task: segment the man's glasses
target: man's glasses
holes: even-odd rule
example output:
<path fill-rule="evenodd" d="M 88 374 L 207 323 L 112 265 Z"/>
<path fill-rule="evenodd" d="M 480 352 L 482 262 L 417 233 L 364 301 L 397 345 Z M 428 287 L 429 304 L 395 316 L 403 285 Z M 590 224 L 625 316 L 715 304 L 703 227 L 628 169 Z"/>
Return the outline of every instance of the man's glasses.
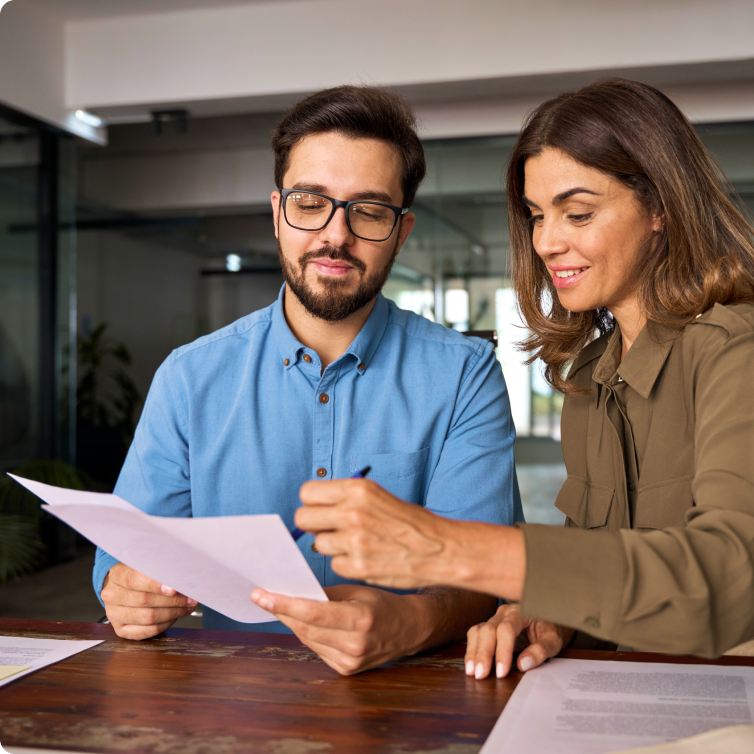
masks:
<path fill-rule="evenodd" d="M 281 189 L 284 218 L 289 225 L 296 229 L 310 231 L 320 231 L 329 223 L 338 208 L 343 208 L 347 225 L 352 234 L 358 238 L 369 241 L 385 241 L 390 237 L 400 216 L 408 212 L 408 208 L 402 208 L 382 203 L 370 201 L 349 201 L 339 200 L 316 193 L 292 189 Z"/>

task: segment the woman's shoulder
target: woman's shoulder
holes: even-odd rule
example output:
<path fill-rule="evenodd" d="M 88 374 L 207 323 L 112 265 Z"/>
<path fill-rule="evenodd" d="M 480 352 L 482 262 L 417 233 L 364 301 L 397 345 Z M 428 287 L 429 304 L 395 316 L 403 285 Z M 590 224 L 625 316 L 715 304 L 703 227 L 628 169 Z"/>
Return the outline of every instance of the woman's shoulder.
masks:
<path fill-rule="evenodd" d="M 698 316 L 687 325 L 684 335 L 694 337 L 701 329 L 711 327 L 721 329 L 730 337 L 734 337 L 754 332 L 754 303 L 743 302 L 724 305 L 717 303 Z"/>
<path fill-rule="evenodd" d="M 682 337 L 683 347 L 686 357 L 696 361 L 718 352 L 732 341 L 741 342 L 736 339 L 744 338 L 742 345 L 746 346 L 746 341 L 750 341 L 751 348 L 754 348 L 754 303 L 744 302 L 724 305 L 716 304 L 698 316 L 684 328 Z"/>

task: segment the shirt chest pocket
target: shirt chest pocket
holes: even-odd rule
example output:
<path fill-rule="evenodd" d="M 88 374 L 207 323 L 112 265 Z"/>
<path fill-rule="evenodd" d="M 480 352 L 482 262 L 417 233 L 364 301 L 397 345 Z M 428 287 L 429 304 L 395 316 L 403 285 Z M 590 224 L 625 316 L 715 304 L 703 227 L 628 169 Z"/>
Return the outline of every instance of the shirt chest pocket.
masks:
<path fill-rule="evenodd" d="M 687 511 L 694 505 L 691 486 L 693 475 L 683 477 L 658 483 L 639 489 L 637 495 L 635 519 L 634 524 L 635 528 L 660 529 L 685 525 Z"/>
<path fill-rule="evenodd" d="M 386 454 L 355 454 L 350 456 L 350 472 L 352 476 L 367 466 L 371 467 L 368 476 L 388 491 L 405 501 L 419 504 L 423 503 L 423 491 L 426 475 L 426 468 L 430 448 L 426 448 L 410 453 Z"/>
<path fill-rule="evenodd" d="M 573 524 L 582 529 L 588 529 L 604 527 L 607 523 L 608 517 L 614 496 L 614 488 L 594 483 L 582 478 L 569 476 L 560 491 L 555 502 L 555 506 L 564 513 Z"/>

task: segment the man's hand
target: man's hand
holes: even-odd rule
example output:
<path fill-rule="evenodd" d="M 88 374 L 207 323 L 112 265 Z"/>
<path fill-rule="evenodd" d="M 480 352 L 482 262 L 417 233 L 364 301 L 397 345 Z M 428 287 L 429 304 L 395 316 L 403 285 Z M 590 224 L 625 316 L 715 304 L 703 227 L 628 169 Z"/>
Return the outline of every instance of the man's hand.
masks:
<path fill-rule="evenodd" d="M 117 635 L 123 638 L 141 640 L 153 637 L 170 627 L 177 619 L 190 614 L 198 602 L 189 598 L 119 562 L 111 568 L 104 581 L 101 596 L 106 608 L 106 614 Z"/>
<path fill-rule="evenodd" d="M 536 667 L 549 658 L 558 654 L 562 648 L 569 643 L 574 634 L 573 630 L 544 621 L 531 619 L 521 616 L 518 605 L 502 605 L 491 619 L 469 629 L 465 664 L 466 674 L 479 679 L 487 677 L 491 670 L 494 656 L 496 676 L 503 679 L 510 671 L 514 652 L 521 651 L 517 663 L 519 670 L 524 672 Z"/>
<path fill-rule="evenodd" d="M 423 598 L 415 595 L 401 596 L 379 589 L 358 585 L 342 585 L 325 588 L 331 602 L 318 602 L 270 593 L 258 587 L 250 595 L 254 603 L 273 614 L 294 632 L 301 641 L 318 654 L 321 659 L 341 675 L 350 675 L 379 666 L 395 658 L 418 651 L 423 641 L 423 623 L 412 603 Z"/>

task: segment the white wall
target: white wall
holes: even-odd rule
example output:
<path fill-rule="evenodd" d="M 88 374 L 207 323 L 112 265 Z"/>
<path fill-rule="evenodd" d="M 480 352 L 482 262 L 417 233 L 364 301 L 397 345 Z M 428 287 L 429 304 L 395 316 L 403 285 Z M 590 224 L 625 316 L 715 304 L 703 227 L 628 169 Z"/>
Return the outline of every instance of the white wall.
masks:
<path fill-rule="evenodd" d="M 462 82 L 475 83 L 470 91 L 491 92 L 489 82 L 499 82 L 498 99 L 513 95 L 527 100 L 536 87 L 536 77 L 568 72 L 637 70 L 697 64 L 735 64 L 754 58 L 754 3 L 748 0 L 635 0 L 629 3 L 594 0 L 543 0 L 536 4 L 488 0 L 343 0 L 295 0 L 127 17 L 69 22 L 66 28 L 66 100 L 69 107 L 85 107 L 114 113 L 148 105 L 187 104 L 197 115 L 259 108 L 259 100 L 270 110 L 301 93 L 350 81 L 410 88 L 416 96 L 447 100 L 445 86 L 455 82 L 459 100 L 469 96 Z M 506 88 L 505 81 L 517 80 L 516 93 Z M 677 85 L 688 83 L 690 74 L 677 76 Z"/>
<path fill-rule="evenodd" d="M 99 129 L 93 129 L 74 118 L 70 118 L 65 101 L 65 39 L 63 22 L 52 16 L 40 12 L 24 0 L 14 0 L 3 5 L 0 11 L 0 103 L 81 136 L 97 143 L 105 143 L 104 133 Z"/>

